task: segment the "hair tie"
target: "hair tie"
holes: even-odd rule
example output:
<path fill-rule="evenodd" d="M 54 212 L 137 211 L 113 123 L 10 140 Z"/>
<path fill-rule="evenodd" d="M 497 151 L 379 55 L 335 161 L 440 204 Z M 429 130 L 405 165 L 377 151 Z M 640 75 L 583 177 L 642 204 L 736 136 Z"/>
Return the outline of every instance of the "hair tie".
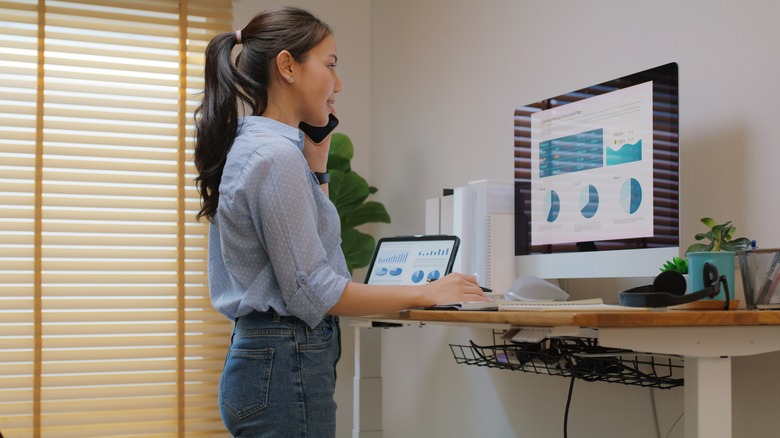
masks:
<path fill-rule="evenodd" d="M 242 44 L 242 32 L 240 29 L 235 31 L 236 34 L 237 44 Z"/>

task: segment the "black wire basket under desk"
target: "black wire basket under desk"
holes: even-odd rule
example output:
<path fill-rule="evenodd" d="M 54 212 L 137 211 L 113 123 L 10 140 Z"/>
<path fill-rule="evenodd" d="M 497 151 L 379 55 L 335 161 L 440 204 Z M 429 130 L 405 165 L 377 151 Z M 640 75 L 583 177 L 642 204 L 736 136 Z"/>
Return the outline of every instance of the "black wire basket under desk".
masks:
<path fill-rule="evenodd" d="M 565 377 L 571 377 L 587 381 L 598 381 L 667 389 L 684 385 L 683 373 L 684 363 L 682 356 L 645 353 L 599 346 L 596 338 L 564 337 L 547 338 L 540 342 L 533 343 L 515 342 L 500 339 L 503 332 L 493 331 L 494 345 L 479 345 L 471 341 L 469 345 L 449 344 L 456 363 Z"/>

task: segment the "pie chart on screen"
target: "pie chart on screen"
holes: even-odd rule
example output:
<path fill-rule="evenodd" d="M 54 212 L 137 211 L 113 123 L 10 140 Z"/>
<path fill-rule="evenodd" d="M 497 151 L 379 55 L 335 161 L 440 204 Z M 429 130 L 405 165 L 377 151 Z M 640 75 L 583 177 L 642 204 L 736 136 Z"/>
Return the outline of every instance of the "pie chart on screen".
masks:
<path fill-rule="evenodd" d="M 553 222 L 557 219 L 560 212 L 560 198 L 558 194 L 555 190 L 551 190 L 547 192 L 544 198 L 544 210 L 546 213 L 546 222 Z"/>
<path fill-rule="evenodd" d="M 634 178 L 631 178 L 622 184 L 620 194 L 620 202 L 624 211 L 630 214 L 633 214 L 637 212 L 642 202 L 642 190 L 641 185 L 638 180 Z"/>
<path fill-rule="evenodd" d="M 590 184 L 582 190 L 580 194 L 580 210 L 583 217 L 590 219 L 596 214 L 599 206 L 599 195 L 598 191 L 594 185 Z"/>

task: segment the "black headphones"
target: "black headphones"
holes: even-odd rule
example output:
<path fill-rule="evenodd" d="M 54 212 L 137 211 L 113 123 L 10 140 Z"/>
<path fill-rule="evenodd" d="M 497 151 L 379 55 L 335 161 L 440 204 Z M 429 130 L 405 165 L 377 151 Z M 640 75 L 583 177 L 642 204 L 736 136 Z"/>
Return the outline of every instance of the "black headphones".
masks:
<path fill-rule="evenodd" d="M 719 294 L 721 283 L 725 289 L 726 297 L 724 304 L 724 310 L 729 310 L 729 292 L 726 277 L 720 275 L 716 266 L 708 262 L 703 267 L 703 279 L 704 289 L 686 294 L 686 281 L 681 273 L 674 271 L 664 271 L 656 277 L 651 285 L 640 286 L 620 292 L 619 297 L 620 305 L 631 307 L 664 307 L 685 304 L 705 298 L 712 298 Z"/>

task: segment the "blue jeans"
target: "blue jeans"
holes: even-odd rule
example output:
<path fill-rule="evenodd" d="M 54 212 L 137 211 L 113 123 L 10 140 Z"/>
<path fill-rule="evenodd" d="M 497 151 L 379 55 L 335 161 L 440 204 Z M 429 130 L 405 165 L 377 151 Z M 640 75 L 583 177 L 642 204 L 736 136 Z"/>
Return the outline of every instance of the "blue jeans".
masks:
<path fill-rule="evenodd" d="M 335 437 L 336 404 L 334 400 L 336 377 L 336 367 L 340 354 L 340 335 L 338 318 L 327 315 L 318 326 L 312 329 L 298 318 L 280 316 L 273 311 L 255 312 L 237 319 L 219 386 L 220 411 L 224 424 L 234 437 Z"/>

